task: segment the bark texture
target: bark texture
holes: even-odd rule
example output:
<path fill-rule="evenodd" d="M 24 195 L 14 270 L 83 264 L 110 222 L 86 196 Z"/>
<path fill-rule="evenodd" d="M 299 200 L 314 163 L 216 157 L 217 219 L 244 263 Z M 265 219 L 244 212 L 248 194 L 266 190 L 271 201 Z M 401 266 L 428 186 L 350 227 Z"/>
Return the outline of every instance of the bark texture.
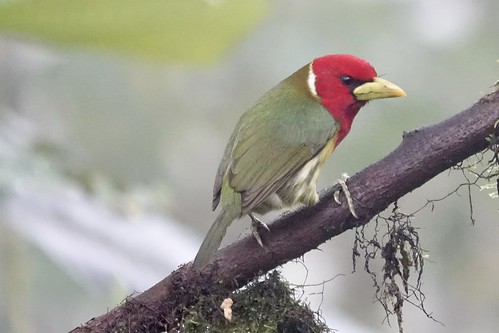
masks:
<path fill-rule="evenodd" d="M 348 184 L 359 219 L 355 219 L 350 213 L 346 204 L 338 205 L 333 200 L 334 187 L 322 191 L 320 201 L 317 205 L 283 215 L 269 225 L 271 232 L 262 232 L 262 238 L 266 248 L 261 248 L 250 236 L 217 252 L 211 263 L 200 272 L 194 272 L 187 263 L 148 290 L 117 307 L 77 328 L 71 332 L 119 332 L 121 327 L 134 332 L 162 330 L 173 326 L 179 314 L 178 305 L 184 306 L 195 302 L 195 293 L 208 291 L 210 284 L 222 285 L 231 290 L 243 285 L 251 279 L 307 252 L 349 229 L 365 224 L 399 198 L 416 189 L 445 170 L 486 148 L 489 144 L 485 137 L 491 134 L 499 135 L 499 128 L 494 128 L 494 124 L 499 118 L 499 92 L 496 91 L 484 97 L 466 110 L 440 123 L 405 133 L 401 143 L 392 153 L 349 178 Z M 151 327 L 151 319 L 155 319 L 159 327 Z"/>

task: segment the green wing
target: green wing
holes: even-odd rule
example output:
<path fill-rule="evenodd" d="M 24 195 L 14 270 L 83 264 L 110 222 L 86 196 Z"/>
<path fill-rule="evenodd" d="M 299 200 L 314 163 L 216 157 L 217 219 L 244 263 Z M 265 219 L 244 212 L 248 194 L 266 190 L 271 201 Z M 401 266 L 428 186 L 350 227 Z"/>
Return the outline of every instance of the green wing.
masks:
<path fill-rule="evenodd" d="M 217 207 L 220 197 L 222 184 L 225 175 L 229 186 L 241 195 L 241 214 L 247 213 L 260 204 L 270 195 L 276 191 L 307 162 L 317 155 L 335 134 L 338 128 L 338 124 L 332 117 L 327 110 L 323 108 L 317 100 L 308 93 L 308 89 L 296 85 L 297 77 L 291 76 L 270 91 L 259 100 L 255 106 L 250 109 L 241 117 L 227 146 L 215 180 L 213 208 Z M 300 74 L 301 70 L 294 74 Z"/>

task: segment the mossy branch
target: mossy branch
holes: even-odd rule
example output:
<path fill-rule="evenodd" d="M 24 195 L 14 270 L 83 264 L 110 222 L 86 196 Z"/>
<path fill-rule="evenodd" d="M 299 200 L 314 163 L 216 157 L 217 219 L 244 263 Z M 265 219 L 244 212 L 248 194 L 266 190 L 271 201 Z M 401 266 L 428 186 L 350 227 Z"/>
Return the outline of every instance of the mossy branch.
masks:
<path fill-rule="evenodd" d="M 490 135 L 499 137 L 499 128 L 493 128 L 499 117 L 499 91 L 485 96 L 468 109 L 440 123 L 405 133 L 401 144 L 392 153 L 351 177 L 348 182 L 349 188 L 359 219 L 355 219 L 350 213 L 346 204 L 339 206 L 333 200 L 334 186 L 321 192 L 321 200 L 317 205 L 285 214 L 269 225 L 271 232 L 262 232 L 262 238 L 266 248 L 261 248 L 252 237 L 245 238 L 217 252 L 211 263 L 200 272 L 193 271 L 190 264 L 184 265 L 145 292 L 128 300 L 123 304 L 77 328 L 71 332 L 119 332 L 121 327 L 127 332 L 160 332 L 171 329 L 177 325 L 183 310 L 195 301 L 196 296 L 206 292 L 208 284 L 224 285 L 229 292 L 244 285 L 253 278 L 264 273 L 317 247 L 328 240 L 350 229 L 367 224 L 371 219 L 401 197 L 419 187 L 445 170 L 488 147 Z M 151 327 L 150 322 L 155 322 L 155 327 Z"/>

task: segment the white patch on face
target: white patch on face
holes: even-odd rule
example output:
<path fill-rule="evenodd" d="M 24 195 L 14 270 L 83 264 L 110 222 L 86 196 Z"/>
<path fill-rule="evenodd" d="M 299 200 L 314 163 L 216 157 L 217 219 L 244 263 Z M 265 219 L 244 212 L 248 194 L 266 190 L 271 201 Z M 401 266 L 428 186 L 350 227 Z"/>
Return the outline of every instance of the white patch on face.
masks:
<path fill-rule="evenodd" d="M 309 71 L 307 81 L 308 88 L 311 95 L 316 98 L 320 98 L 319 97 L 317 93 L 315 84 L 316 80 L 316 76 L 313 71 L 313 62 L 311 62 L 309 66 Z"/>

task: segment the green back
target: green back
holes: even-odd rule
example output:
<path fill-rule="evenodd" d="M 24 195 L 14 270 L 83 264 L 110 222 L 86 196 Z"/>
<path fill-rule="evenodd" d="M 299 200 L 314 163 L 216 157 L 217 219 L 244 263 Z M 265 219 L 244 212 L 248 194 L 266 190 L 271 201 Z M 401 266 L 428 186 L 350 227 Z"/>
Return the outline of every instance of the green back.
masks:
<path fill-rule="evenodd" d="M 233 205 L 240 205 L 240 215 L 248 213 L 264 201 L 270 195 L 275 192 L 308 161 L 318 154 L 326 144 L 337 132 L 339 125 L 322 105 L 318 99 L 311 95 L 307 86 L 308 65 L 306 65 L 265 94 L 255 105 L 242 115 L 228 143 L 216 177 L 214 186 L 213 209 L 218 205 L 221 196 L 223 210 Z M 226 186 L 230 187 L 235 192 L 227 191 Z M 226 183 L 222 191 L 222 182 Z M 238 198 L 233 197 L 238 194 Z"/>

